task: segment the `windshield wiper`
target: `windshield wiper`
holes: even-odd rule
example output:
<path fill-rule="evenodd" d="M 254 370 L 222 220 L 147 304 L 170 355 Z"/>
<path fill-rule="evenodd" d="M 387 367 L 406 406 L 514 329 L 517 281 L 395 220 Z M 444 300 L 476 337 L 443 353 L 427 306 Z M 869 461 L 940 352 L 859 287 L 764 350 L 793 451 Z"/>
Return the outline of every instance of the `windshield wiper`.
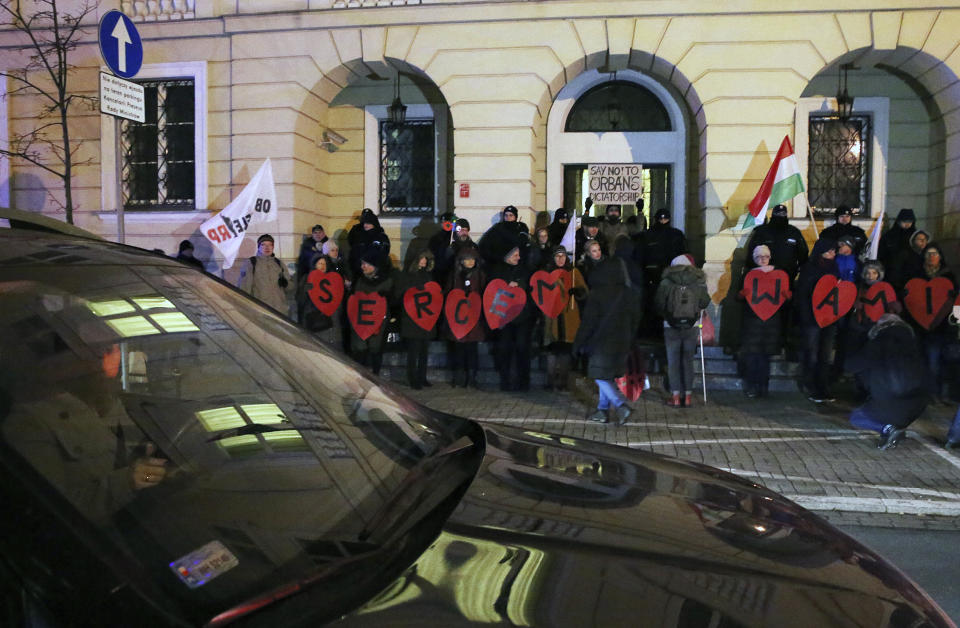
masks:
<path fill-rule="evenodd" d="M 435 470 L 447 459 L 452 455 L 472 449 L 477 443 L 467 436 L 462 436 L 451 444 L 438 451 L 419 460 L 406 474 L 391 497 L 376 511 L 370 521 L 358 535 L 358 540 L 365 541 L 377 530 L 383 528 L 385 522 L 402 498 L 408 498 L 411 502 L 399 513 L 394 513 L 393 519 L 398 519 L 400 514 L 412 511 L 422 504 L 424 491 L 411 496 L 408 491 L 427 475 Z M 435 492 L 436 487 L 431 485 L 431 493 Z"/>

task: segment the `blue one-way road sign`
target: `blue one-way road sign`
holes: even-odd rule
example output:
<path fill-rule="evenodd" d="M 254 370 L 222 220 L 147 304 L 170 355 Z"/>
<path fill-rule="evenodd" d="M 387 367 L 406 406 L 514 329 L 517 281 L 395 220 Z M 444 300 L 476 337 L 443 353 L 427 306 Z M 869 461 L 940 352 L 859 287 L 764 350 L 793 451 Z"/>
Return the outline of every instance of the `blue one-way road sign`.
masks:
<path fill-rule="evenodd" d="M 117 75 L 123 78 L 131 78 L 139 72 L 143 59 L 143 50 L 140 36 L 132 21 L 119 10 L 111 10 L 105 14 L 101 20 L 99 30 L 99 43 L 102 56 L 108 67 Z"/>

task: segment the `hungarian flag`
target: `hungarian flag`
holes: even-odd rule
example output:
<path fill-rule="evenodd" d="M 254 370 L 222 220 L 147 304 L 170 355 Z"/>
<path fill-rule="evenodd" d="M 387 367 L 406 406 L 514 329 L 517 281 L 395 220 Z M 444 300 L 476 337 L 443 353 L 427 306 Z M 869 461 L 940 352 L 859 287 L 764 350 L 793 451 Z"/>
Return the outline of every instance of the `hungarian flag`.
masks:
<path fill-rule="evenodd" d="M 748 206 L 749 212 L 744 221 L 742 228 L 746 229 L 763 223 L 768 209 L 791 200 L 805 191 L 801 178 L 799 166 L 792 146 L 788 136 L 785 136 L 774 160 L 757 194 Z"/>

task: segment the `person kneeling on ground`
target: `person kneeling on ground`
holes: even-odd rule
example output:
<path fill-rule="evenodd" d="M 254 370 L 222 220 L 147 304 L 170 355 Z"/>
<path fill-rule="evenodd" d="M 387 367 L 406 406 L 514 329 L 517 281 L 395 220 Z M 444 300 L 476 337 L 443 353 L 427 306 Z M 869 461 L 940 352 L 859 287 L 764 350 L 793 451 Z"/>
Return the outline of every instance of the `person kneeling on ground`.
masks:
<path fill-rule="evenodd" d="M 869 394 L 868 400 L 862 405 L 854 409 L 850 416 L 850 423 L 856 427 L 872 430 L 881 434 L 877 447 L 882 450 L 894 448 L 903 438 L 907 427 L 920 416 L 928 404 L 930 396 L 926 387 L 929 377 L 924 358 L 919 349 L 911 327 L 896 314 L 888 313 L 881 316 L 875 325 L 869 330 L 867 344 L 848 361 L 848 370 L 859 375 Z"/>
<path fill-rule="evenodd" d="M 574 355 L 581 354 L 589 357 L 587 374 L 596 381 L 599 391 L 598 410 L 587 418 L 593 422 L 608 423 L 607 413 L 611 405 L 615 408 L 618 424 L 624 424 L 631 413 L 622 394 L 618 390 L 614 380 L 625 374 L 627 356 L 632 347 L 635 331 L 638 327 L 642 317 L 642 298 L 638 292 L 629 288 L 629 277 L 625 264 L 618 258 L 609 258 L 599 263 L 593 272 L 582 320 L 577 332 L 572 351 Z"/>

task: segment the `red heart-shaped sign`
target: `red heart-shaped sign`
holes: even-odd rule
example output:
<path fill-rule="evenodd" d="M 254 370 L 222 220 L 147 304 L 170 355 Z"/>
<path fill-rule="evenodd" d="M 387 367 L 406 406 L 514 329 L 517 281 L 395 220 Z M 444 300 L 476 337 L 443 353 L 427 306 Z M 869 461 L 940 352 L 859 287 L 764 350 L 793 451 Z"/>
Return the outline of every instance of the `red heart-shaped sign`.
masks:
<path fill-rule="evenodd" d="M 884 281 L 878 281 L 867 288 L 860 300 L 862 312 L 871 321 L 876 322 L 882 315 L 891 311 L 891 305 L 897 301 L 896 293 L 892 285 Z"/>
<path fill-rule="evenodd" d="M 350 296 L 347 302 L 347 311 L 349 320 L 355 332 L 362 340 L 366 340 L 380 331 L 387 313 L 387 299 L 378 293 L 356 292 Z"/>
<path fill-rule="evenodd" d="M 755 314 L 763 321 L 770 319 L 782 306 L 791 295 L 789 288 L 789 278 L 784 270 L 774 270 L 767 272 L 757 268 L 752 270 L 746 275 L 741 293 L 745 298 L 748 305 Z"/>
<path fill-rule="evenodd" d="M 849 312 L 855 302 L 857 295 L 856 285 L 852 282 L 841 280 L 832 275 L 824 275 L 817 283 L 813 291 L 812 302 L 813 311 L 816 321 L 821 328 L 831 325 Z"/>
<path fill-rule="evenodd" d="M 412 321 L 426 331 L 431 331 L 436 324 L 441 312 L 443 301 L 441 286 L 436 282 L 432 281 L 426 283 L 421 287 L 412 287 L 406 290 L 403 297 L 403 308 Z"/>
<path fill-rule="evenodd" d="M 494 279 L 488 283 L 483 296 L 483 307 L 486 320 L 491 329 L 498 329 L 506 325 L 518 316 L 522 311 L 526 303 L 526 293 L 522 286 L 511 286 L 502 279 Z"/>
<path fill-rule="evenodd" d="M 480 320 L 482 301 L 480 296 L 477 292 L 466 293 L 460 288 L 451 290 L 447 296 L 444 309 L 448 326 L 455 337 L 459 340 L 471 332 Z"/>
<path fill-rule="evenodd" d="M 333 316 L 342 301 L 344 293 L 344 282 L 342 277 L 339 273 L 316 270 L 311 270 L 307 277 L 307 286 L 309 299 L 319 311 L 328 317 Z"/>
<path fill-rule="evenodd" d="M 569 299 L 570 271 L 559 268 L 549 273 L 543 270 L 535 272 L 530 279 L 531 294 L 534 302 L 548 318 L 556 318 L 563 310 Z"/>
<path fill-rule="evenodd" d="M 930 280 L 919 278 L 915 278 L 908 281 L 905 287 L 904 305 L 914 320 L 924 328 L 930 330 L 937 326 L 950 311 L 955 292 L 953 284 L 950 280 L 944 277 L 936 277 Z"/>

